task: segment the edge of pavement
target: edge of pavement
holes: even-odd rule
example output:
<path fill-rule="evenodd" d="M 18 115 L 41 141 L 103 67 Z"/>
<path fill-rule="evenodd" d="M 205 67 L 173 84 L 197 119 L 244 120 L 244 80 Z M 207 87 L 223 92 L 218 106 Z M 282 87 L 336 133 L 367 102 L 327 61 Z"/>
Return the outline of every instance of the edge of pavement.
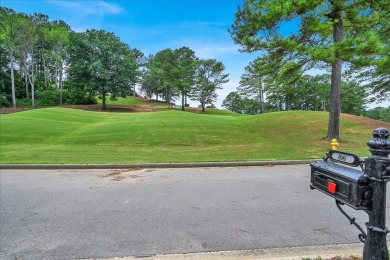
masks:
<path fill-rule="evenodd" d="M 283 165 L 306 164 L 310 164 L 310 163 L 321 159 L 313 159 L 309 160 L 283 160 L 261 161 L 250 161 L 228 162 L 203 162 L 181 163 L 140 163 L 118 164 L 0 164 L 0 169 L 116 169 L 139 168 L 181 168 L 204 167 L 228 167 L 251 166 Z"/>
<path fill-rule="evenodd" d="M 298 260 L 306 258 L 315 259 L 330 259 L 336 257 L 349 257 L 353 256 L 358 257 L 362 257 L 363 248 L 363 244 L 342 244 L 334 245 L 312 246 L 295 247 L 285 248 L 272 248 L 266 249 L 244 250 L 225 251 L 213 252 L 190 253 L 182 254 L 169 254 L 137 256 L 106 258 L 94 258 L 97 259 L 122 260 L 131 260 L 135 259 L 150 260 L 190 260 L 236 260 L 260 259 L 275 260 L 288 260 L 293 259 Z"/>

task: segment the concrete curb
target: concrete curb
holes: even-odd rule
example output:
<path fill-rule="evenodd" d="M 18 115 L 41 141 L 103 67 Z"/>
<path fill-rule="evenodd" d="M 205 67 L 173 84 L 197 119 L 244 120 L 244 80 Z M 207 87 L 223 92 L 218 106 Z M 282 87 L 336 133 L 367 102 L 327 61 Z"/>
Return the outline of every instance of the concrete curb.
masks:
<path fill-rule="evenodd" d="M 361 257 L 363 250 L 363 244 L 342 244 L 336 245 L 314 246 L 309 246 L 285 248 L 255 249 L 257 250 L 238 250 L 232 251 L 210 252 L 192 253 L 182 254 L 168 254 L 162 255 L 140 256 L 119 257 L 111 258 L 105 258 L 103 259 L 118 260 L 131 260 L 135 259 L 150 260 L 190 260 L 239 260 L 256 259 L 279 260 L 298 260 L 306 258 L 313 259 L 321 258 L 319 259 L 330 259 L 337 256 L 342 257 L 347 257 L 354 256 Z"/>
<path fill-rule="evenodd" d="M 271 161 L 257 161 L 235 162 L 208 162 L 186 163 L 141 163 L 119 164 L 0 164 L 0 169 L 120 169 L 143 168 L 182 168 L 205 167 L 228 167 L 251 166 L 281 165 L 311 164 L 310 163 L 320 159 L 312 160 L 293 160 Z"/>

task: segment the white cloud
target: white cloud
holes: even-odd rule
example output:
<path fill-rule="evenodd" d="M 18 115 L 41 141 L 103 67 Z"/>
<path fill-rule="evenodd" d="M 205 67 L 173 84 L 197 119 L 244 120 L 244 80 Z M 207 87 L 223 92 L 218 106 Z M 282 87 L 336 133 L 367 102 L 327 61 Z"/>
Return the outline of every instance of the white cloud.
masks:
<path fill-rule="evenodd" d="M 114 4 L 110 4 L 104 1 L 98 1 L 98 6 L 100 9 L 100 11 L 109 14 L 117 14 L 122 12 L 122 8 L 119 6 Z"/>
<path fill-rule="evenodd" d="M 73 12 L 77 12 L 81 13 L 85 15 L 92 14 L 104 15 L 109 14 L 117 14 L 122 12 L 123 10 L 119 5 L 113 4 L 108 3 L 104 1 L 66 1 L 60 0 L 62 1 L 51 1 L 52 4 L 58 5 L 62 7 L 70 9 Z"/>
<path fill-rule="evenodd" d="M 238 54 L 238 48 L 236 45 L 230 44 L 205 44 L 207 45 L 199 46 L 195 46 L 193 50 L 197 53 L 196 54 L 199 58 L 206 59 L 217 58 L 221 56 L 233 54 Z"/>

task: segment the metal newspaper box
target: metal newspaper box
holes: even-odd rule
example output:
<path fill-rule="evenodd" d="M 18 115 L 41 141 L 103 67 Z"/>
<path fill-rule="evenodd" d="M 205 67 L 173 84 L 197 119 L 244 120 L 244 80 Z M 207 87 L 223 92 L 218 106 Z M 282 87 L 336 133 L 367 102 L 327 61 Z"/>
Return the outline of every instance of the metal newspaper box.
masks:
<path fill-rule="evenodd" d="M 316 189 L 353 208 L 359 210 L 368 210 L 371 206 L 371 201 L 372 193 L 369 181 L 364 175 L 364 171 L 333 163 L 326 160 L 320 160 L 322 161 L 317 161 L 310 164 L 311 168 L 311 176 L 310 189 Z M 332 154 L 330 154 L 330 158 L 332 158 Z"/>

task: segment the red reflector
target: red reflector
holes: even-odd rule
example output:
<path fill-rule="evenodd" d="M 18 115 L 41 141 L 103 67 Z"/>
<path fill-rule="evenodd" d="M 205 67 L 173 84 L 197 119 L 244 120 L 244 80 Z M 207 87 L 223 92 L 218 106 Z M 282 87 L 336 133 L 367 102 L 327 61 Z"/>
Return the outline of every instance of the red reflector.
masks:
<path fill-rule="evenodd" d="M 330 181 L 328 181 L 328 191 L 333 194 L 337 193 L 336 192 L 336 188 L 338 186 L 334 183 Z"/>

